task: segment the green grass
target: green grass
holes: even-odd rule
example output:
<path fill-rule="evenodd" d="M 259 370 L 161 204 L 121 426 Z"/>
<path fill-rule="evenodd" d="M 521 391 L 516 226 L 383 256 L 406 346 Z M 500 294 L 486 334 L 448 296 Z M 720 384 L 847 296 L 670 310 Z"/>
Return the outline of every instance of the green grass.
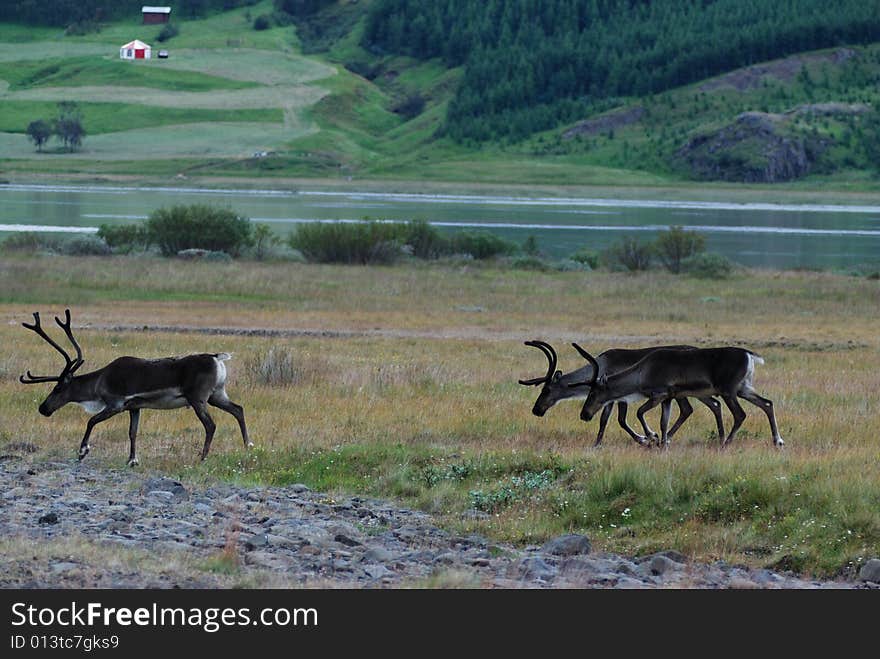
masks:
<path fill-rule="evenodd" d="M 260 109 L 222 110 L 168 108 L 107 102 L 109 103 L 78 103 L 84 126 L 90 136 L 134 129 L 204 122 L 251 122 L 282 123 L 283 115 L 280 109 Z M 4 111 L 0 117 L 0 132 L 15 133 L 24 133 L 28 124 L 37 118 L 43 118 L 50 122 L 58 113 L 57 103 L 45 101 L 8 101 L 3 104 Z"/>
<path fill-rule="evenodd" d="M 64 59 L 0 63 L 0 78 L 10 83 L 9 91 L 60 86 L 70 87 L 87 86 L 147 87 L 166 90 L 199 92 L 223 89 L 243 89 L 257 87 L 256 83 L 189 71 L 171 70 L 163 67 L 160 59 L 153 62 L 132 62 L 119 59 L 117 53 L 107 58 L 91 57 L 80 57 Z"/>

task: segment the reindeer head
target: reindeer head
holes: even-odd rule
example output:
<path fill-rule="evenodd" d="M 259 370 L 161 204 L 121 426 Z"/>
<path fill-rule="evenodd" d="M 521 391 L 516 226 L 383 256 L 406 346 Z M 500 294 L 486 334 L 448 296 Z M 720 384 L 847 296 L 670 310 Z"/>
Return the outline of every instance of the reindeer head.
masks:
<path fill-rule="evenodd" d="M 19 381 L 25 384 L 31 384 L 49 382 L 56 382 L 55 386 L 48 396 L 39 406 L 39 412 L 46 417 L 51 416 L 55 411 L 69 402 L 68 390 L 76 370 L 80 368 L 84 362 L 81 349 L 73 336 L 70 325 L 71 321 L 69 308 L 65 312 L 65 322 L 55 316 L 56 322 L 63 330 L 76 351 L 76 359 L 71 359 L 67 352 L 56 343 L 52 338 L 47 335 L 41 326 L 39 312 L 33 312 L 34 324 L 21 323 L 24 327 L 35 332 L 48 343 L 64 357 L 66 363 L 59 376 L 33 376 L 29 370 L 25 376 L 21 376 Z"/>
<path fill-rule="evenodd" d="M 553 347 L 542 341 L 526 341 L 525 345 L 540 349 L 548 359 L 549 363 L 547 374 L 541 377 L 519 381 L 521 385 L 532 386 L 544 385 L 533 407 L 532 413 L 537 416 L 542 416 L 552 407 L 561 400 L 585 394 L 584 386 L 579 390 L 568 385 L 572 377 L 582 377 L 586 375 L 578 372 L 565 374 L 556 369 L 557 363 L 557 355 Z"/>

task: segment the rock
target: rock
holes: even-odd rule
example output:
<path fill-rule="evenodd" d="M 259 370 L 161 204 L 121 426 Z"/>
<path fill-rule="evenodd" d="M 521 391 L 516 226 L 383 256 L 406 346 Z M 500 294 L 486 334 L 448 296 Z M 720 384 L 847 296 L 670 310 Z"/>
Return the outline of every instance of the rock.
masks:
<path fill-rule="evenodd" d="M 591 544 L 589 540 L 586 536 L 577 534 L 570 534 L 557 537 L 546 542 L 540 550 L 544 553 L 559 556 L 570 556 L 582 554 L 589 554 L 591 550 Z"/>
<path fill-rule="evenodd" d="M 435 557 L 433 561 L 436 564 L 451 565 L 457 562 L 457 558 L 455 553 L 450 552 L 445 552 Z"/>
<path fill-rule="evenodd" d="M 353 547 L 362 545 L 362 543 L 346 535 L 341 533 L 337 533 L 334 537 L 334 541 L 347 546 Z"/>
<path fill-rule="evenodd" d="M 57 573 L 64 572 L 81 567 L 79 564 L 71 562 L 58 562 L 50 564 L 50 568 L 52 571 Z"/>
<path fill-rule="evenodd" d="M 312 490 L 309 487 L 300 483 L 290 485 L 288 489 L 295 493 L 299 494 L 309 492 Z"/>
<path fill-rule="evenodd" d="M 680 569 L 684 566 L 662 554 L 656 554 L 651 557 L 649 564 L 649 568 L 652 575 L 663 575 L 669 572 Z"/>
<path fill-rule="evenodd" d="M 379 579 L 388 576 L 393 575 L 393 572 L 384 566 L 376 564 L 372 564 L 363 566 L 364 571 L 371 579 Z"/>
<path fill-rule="evenodd" d="M 366 550 L 362 557 L 362 561 L 366 563 L 380 563 L 393 560 L 395 554 L 382 547 L 372 547 Z"/>
<path fill-rule="evenodd" d="M 538 556 L 529 556 L 520 560 L 516 565 L 516 569 L 520 577 L 527 579 L 546 581 L 552 580 L 556 574 L 556 569 L 542 558 Z"/>
<path fill-rule="evenodd" d="M 241 541 L 245 546 L 248 551 L 252 551 L 258 548 L 264 548 L 270 544 L 268 536 L 265 534 L 247 534 L 240 537 Z"/>
<path fill-rule="evenodd" d="M 880 583 L 880 559 L 876 558 L 872 558 L 863 565 L 859 572 L 859 578 L 863 581 Z"/>
<path fill-rule="evenodd" d="M 179 502 L 187 499 L 189 495 L 185 487 L 180 482 L 167 478 L 163 477 L 161 478 L 154 478 L 150 479 L 142 486 L 141 491 L 149 495 L 153 493 L 165 492 L 171 495 L 170 499 L 174 502 Z"/>
<path fill-rule="evenodd" d="M 58 516 L 55 512 L 49 512 L 39 517 L 38 522 L 39 524 L 43 524 L 50 525 L 58 524 L 60 520 Z"/>

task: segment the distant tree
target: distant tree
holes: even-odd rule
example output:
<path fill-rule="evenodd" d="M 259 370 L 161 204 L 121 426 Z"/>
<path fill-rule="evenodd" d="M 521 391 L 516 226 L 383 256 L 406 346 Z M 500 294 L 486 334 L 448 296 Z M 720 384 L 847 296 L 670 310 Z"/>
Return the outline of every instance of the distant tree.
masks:
<path fill-rule="evenodd" d="M 529 235 L 526 239 L 523 244 L 522 250 L 526 255 L 533 256 L 537 256 L 540 252 L 540 248 L 537 239 L 534 235 Z"/>
<path fill-rule="evenodd" d="M 77 103 L 70 101 L 63 101 L 58 103 L 59 116 L 54 120 L 54 132 L 70 152 L 77 150 L 82 145 L 82 140 L 86 135 L 86 131 L 82 124 L 81 114 Z"/>
<path fill-rule="evenodd" d="M 30 140 L 36 145 L 37 151 L 41 152 L 43 146 L 53 134 L 52 126 L 46 120 L 40 119 L 30 123 L 27 128 L 26 132 Z"/>
<path fill-rule="evenodd" d="M 668 231 L 661 233 L 656 240 L 655 247 L 656 254 L 665 267 L 672 273 L 680 273 L 682 269 L 682 262 L 704 250 L 706 241 L 705 236 L 695 231 L 688 231 L 679 226 L 670 226 Z"/>
<path fill-rule="evenodd" d="M 156 38 L 159 42 L 164 42 L 169 40 L 179 34 L 179 29 L 177 25 L 172 23 L 166 23 L 163 27 L 158 34 Z"/>
<path fill-rule="evenodd" d="M 606 255 L 613 265 L 621 266 L 630 271 L 640 271 L 649 269 L 653 258 L 654 250 L 653 246 L 649 243 L 645 243 L 631 237 L 626 238 L 611 246 Z"/>
<path fill-rule="evenodd" d="M 253 22 L 253 29 L 257 31 L 261 31 L 269 29 L 272 25 L 271 15 L 266 14 L 260 14 Z"/>

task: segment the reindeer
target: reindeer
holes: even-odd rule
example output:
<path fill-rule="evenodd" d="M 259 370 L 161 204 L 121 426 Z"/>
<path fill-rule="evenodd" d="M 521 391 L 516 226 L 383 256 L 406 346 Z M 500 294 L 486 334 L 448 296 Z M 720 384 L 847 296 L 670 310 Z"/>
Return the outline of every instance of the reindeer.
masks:
<path fill-rule="evenodd" d="M 130 448 L 128 466 L 137 466 L 136 439 L 141 409 L 172 409 L 191 406 L 205 428 L 206 436 L 201 455 L 203 461 L 208 454 L 216 427 L 206 408 L 208 404 L 228 412 L 238 421 L 245 448 L 254 446 L 249 439 L 242 407 L 229 399 L 225 391 L 227 373 L 224 362 L 232 357 L 227 353 L 200 354 L 156 359 L 144 359 L 128 356 L 119 357 L 101 369 L 80 375 L 74 375 L 84 363 L 82 351 L 71 330 L 70 309 L 65 311 L 65 322 L 55 317 L 56 322 L 63 330 L 77 353 L 74 359 L 41 328 L 39 313 L 33 312 L 34 324 L 21 323 L 24 327 L 36 333 L 64 357 L 66 363 L 59 376 L 33 376 L 29 370 L 19 381 L 24 384 L 55 382 L 55 386 L 39 407 L 39 412 L 47 417 L 68 403 L 77 403 L 91 414 L 79 450 L 79 461 L 90 452 L 89 439 L 94 426 L 124 411 L 128 411 L 130 416 L 129 430 Z"/>
<path fill-rule="evenodd" d="M 548 373 L 542 377 L 518 381 L 521 385 L 532 386 L 544 385 L 532 409 L 534 415 L 541 417 L 556 403 L 567 398 L 588 396 L 591 387 L 586 381 L 592 379 L 595 373 L 612 373 L 628 368 L 658 348 L 630 349 L 610 349 L 597 356 L 595 364 L 589 364 L 569 373 L 556 370 L 558 358 L 551 344 L 536 340 L 526 341 L 525 345 L 537 348 L 543 352 L 549 361 Z M 599 446 L 603 439 L 608 420 L 613 410 L 614 401 L 618 403 L 618 424 L 640 445 L 649 445 L 648 437 L 655 439 L 659 437 L 647 424 L 643 416 L 638 416 L 646 436 L 639 435 L 627 423 L 628 403 L 643 399 L 637 395 L 630 398 L 613 401 L 604 407 L 600 420 L 600 424 L 594 447 Z M 718 430 L 719 438 L 723 439 L 724 433 L 720 402 L 709 396 L 698 398 L 712 411 Z M 668 435 L 673 436 L 694 410 L 686 397 L 678 397 L 679 416 Z M 576 343 L 572 346 L 584 357 L 589 354 Z M 690 346 L 665 346 L 669 348 L 694 349 Z"/>
<path fill-rule="evenodd" d="M 734 422 L 729 435 L 721 441 L 722 449 L 731 442 L 746 417 L 746 413 L 736 398 L 742 398 L 761 408 L 769 419 L 774 446 L 782 447 L 784 442 L 778 430 L 772 401 L 756 393 L 753 387 L 754 365 L 765 363 L 762 357 L 748 350 L 736 347 L 696 349 L 667 348 L 653 351 L 628 368 L 611 374 L 601 374 L 599 362 L 584 350 L 581 355 L 593 366 L 592 374 L 588 380 L 570 383 L 570 387 L 590 386 L 590 392 L 581 411 L 581 418 L 587 421 L 611 402 L 637 395 L 648 400 L 637 411 L 641 420 L 645 412 L 661 403 L 661 445 L 668 448 L 667 428 L 672 400 L 684 396 L 721 396 L 734 416 Z"/>

